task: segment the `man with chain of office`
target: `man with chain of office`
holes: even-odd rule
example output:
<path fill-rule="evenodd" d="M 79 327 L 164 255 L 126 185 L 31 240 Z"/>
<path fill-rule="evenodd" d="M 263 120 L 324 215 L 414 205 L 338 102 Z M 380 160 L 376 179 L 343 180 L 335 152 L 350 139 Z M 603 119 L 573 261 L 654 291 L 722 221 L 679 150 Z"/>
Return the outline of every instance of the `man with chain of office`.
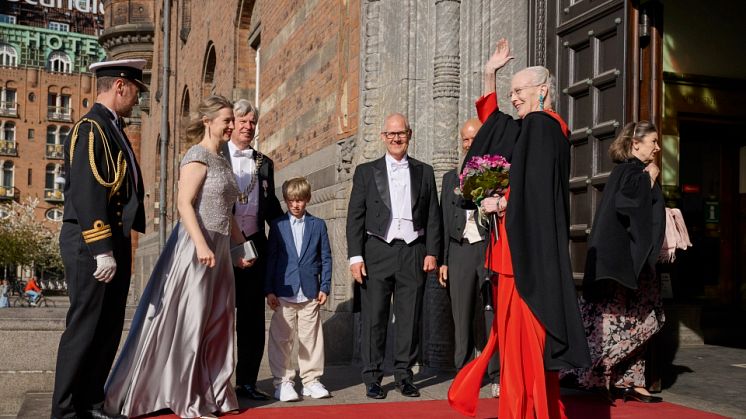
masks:
<path fill-rule="evenodd" d="M 268 400 L 269 396 L 255 386 L 265 346 L 264 279 L 266 264 L 266 223 L 284 214 L 279 201 L 275 194 L 274 165 L 272 160 L 252 147 L 256 131 L 259 114 L 258 109 L 246 99 L 238 99 L 234 105 L 235 127 L 230 141 L 222 146 L 222 153 L 231 166 L 239 187 L 239 194 L 235 208 L 235 219 L 246 239 L 253 242 L 258 253 L 256 261 L 245 269 L 233 267 L 236 284 L 236 339 L 237 343 L 236 392 L 237 396 L 255 400 Z"/>
<path fill-rule="evenodd" d="M 56 370 L 51 418 L 89 418 L 98 419 L 119 418 L 103 412 L 104 386 L 119 344 L 124 322 L 125 307 L 130 283 L 132 257 L 131 230 L 144 232 L 143 181 L 133 149 L 123 129 L 123 118 L 130 116 L 133 108 L 138 102 L 139 93 L 149 89 L 141 79 L 146 60 L 131 59 L 96 63 L 89 67 L 96 74 L 97 99 L 90 111 L 75 125 L 71 135 L 65 140 L 65 198 L 63 222 L 60 234 L 60 246 L 70 300 L 66 329 L 60 340 Z"/>

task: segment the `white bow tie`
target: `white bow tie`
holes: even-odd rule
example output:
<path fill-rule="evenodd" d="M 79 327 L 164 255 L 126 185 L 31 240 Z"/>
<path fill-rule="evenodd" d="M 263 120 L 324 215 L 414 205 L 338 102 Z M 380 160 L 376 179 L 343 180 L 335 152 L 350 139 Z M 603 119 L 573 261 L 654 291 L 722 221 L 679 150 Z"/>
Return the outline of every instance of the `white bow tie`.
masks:
<path fill-rule="evenodd" d="M 233 155 L 235 157 L 244 157 L 253 158 L 253 150 L 251 149 L 243 151 L 241 150 L 236 150 Z"/>
<path fill-rule="evenodd" d="M 390 163 L 392 171 L 392 172 L 396 172 L 397 170 L 401 170 L 408 169 L 408 162 L 406 161 L 404 162 L 394 162 Z"/>

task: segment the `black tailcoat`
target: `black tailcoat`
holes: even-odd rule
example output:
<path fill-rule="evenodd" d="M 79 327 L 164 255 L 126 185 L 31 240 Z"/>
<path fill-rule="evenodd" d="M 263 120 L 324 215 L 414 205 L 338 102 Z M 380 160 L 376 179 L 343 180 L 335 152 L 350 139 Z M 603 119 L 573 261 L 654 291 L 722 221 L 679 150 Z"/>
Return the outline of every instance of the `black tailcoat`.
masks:
<path fill-rule="evenodd" d="M 367 232 L 385 238 L 392 217 L 388 178 L 385 156 L 376 160 L 359 165 L 356 169 L 353 178 L 353 187 L 350 198 L 346 227 L 348 248 L 348 257 L 364 255 L 364 244 L 368 236 Z M 438 200 L 433 168 L 413 158 L 408 158 L 411 183 L 412 212 L 414 231 L 424 229 L 426 253 L 439 259 L 442 245 L 441 224 L 441 216 Z"/>
<path fill-rule="evenodd" d="M 248 238 L 254 243 L 258 253 L 258 259 L 252 267 L 244 269 L 234 268 L 234 274 L 236 286 L 236 326 L 237 348 L 236 385 L 255 385 L 264 351 L 265 327 L 264 280 L 266 268 L 266 250 L 267 238 L 265 225 L 283 214 L 280 203 L 275 193 L 274 166 L 273 162 L 268 156 L 264 155 L 262 164 L 258 171 L 256 187 L 259 197 L 257 213 L 257 232 Z M 227 142 L 221 146 L 221 152 L 232 168 L 232 161 Z M 257 159 L 258 151 L 254 151 L 254 159 Z"/>
<path fill-rule="evenodd" d="M 611 279 L 630 289 L 636 289 L 639 276 L 645 266 L 654 267 L 662 242 L 665 229 L 665 213 L 663 195 L 657 183 L 651 186 L 649 173 L 645 172 L 645 164 L 636 158 L 630 158 L 614 168 L 605 186 L 602 198 L 596 214 L 588 243 L 588 250 L 584 280 L 584 285 L 603 279 Z"/>

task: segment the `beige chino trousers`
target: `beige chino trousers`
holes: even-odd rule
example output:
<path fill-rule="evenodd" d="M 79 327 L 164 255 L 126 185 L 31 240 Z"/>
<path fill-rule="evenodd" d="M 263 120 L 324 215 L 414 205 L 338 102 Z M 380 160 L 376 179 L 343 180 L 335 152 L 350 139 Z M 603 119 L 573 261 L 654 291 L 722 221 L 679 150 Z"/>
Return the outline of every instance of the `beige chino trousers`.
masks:
<path fill-rule="evenodd" d="M 273 385 L 277 386 L 286 381 L 293 382 L 296 374 L 291 357 L 296 334 L 299 342 L 298 355 L 298 364 L 303 385 L 306 386 L 317 380 L 324 374 L 324 344 L 320 318 L 318 301 L 314 299 L 301 303 L 294 303 L 278 298 L 280 305 L 273 313 L 270 324 L 269 333 L 268 354 L 270 369 L 273 376 Z"/>

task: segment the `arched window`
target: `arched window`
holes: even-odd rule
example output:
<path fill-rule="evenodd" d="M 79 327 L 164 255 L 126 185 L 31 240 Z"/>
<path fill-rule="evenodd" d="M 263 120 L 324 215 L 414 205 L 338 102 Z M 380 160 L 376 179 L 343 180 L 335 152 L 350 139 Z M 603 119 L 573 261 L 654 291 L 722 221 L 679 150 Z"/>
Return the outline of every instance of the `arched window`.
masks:
<path fill-rule="evenodd" d="M 3 140 L 7 142 L 15 142 L 15 134 L 16 128 L 14 123 L 9 121 L 5 121 L 2 125 L 2 131 L 0 131 L 0 140 Z"/>
<path fill-rule="evenodd" d="M 65 139 L 70 132 L 70 128 L 67 126 L 62 126 L 50 125 L 47 127 L 46 150 L 46 157 L 56 159 L 63 158 L 63 144 Z"/>
<path fill-rule="evenodd" d="M 57 144 L 58 131 L 58 127 L 54 125 L 49 125 L 47 128 L 47 137 L 46 144 L 49 145 Z"/>
<path fill-rule="evenodd" d="M 55 180 L 59 173 L 59 165 L 50 163 L 46 165 L 45 178 L 45 189 L 52 190 L 56 189 Z"/>
<path fill-rule="evenodd" d="M 5 161 L 2 166 L 2 175 L 0 187 L 3 187 L 6 191 L 6 195 L 8 190 L 12 191 L 14 184 L 14 165 L 12 161 Z"/>
<path fill-rule="evenodd" d="M 49 71 L 55 72 L 70 73 L 72 69 L 72 62 L 69 56 L 65 53 L 61 51 L 55 51 L 50 54 L 49 59 Z"/>
<path fill-rule="evenodd" d="M 59 182 L 61 170 L 61 165 L 51 163 L 46 165 L 45 176 L 45 199 L 49 201 L 63 201 L 63 195 L 62 191 L 63 185 Z"/>
<path fill-rule="evenodd" d="M 7 116 L 17 116 L 16 90 L 11 88 L 2 87 L 0 90 L 0 115 Z"/>
<path fill-rule="evenodd" d="M 215 83 L 216 55 L 214 45 L 211 41 L 208 45 L 207 52 L 205 57 L 203 73 L 202 93 L 202 97 L 205 98 L 213 93 L 215 87 Z"/>
<path fill-rule="evenodd" d="M 7 44 L 0 44 L 0 66 L 15 67 L 17 66 L 17 53 L 16 49 L 12 46 Z"/>

